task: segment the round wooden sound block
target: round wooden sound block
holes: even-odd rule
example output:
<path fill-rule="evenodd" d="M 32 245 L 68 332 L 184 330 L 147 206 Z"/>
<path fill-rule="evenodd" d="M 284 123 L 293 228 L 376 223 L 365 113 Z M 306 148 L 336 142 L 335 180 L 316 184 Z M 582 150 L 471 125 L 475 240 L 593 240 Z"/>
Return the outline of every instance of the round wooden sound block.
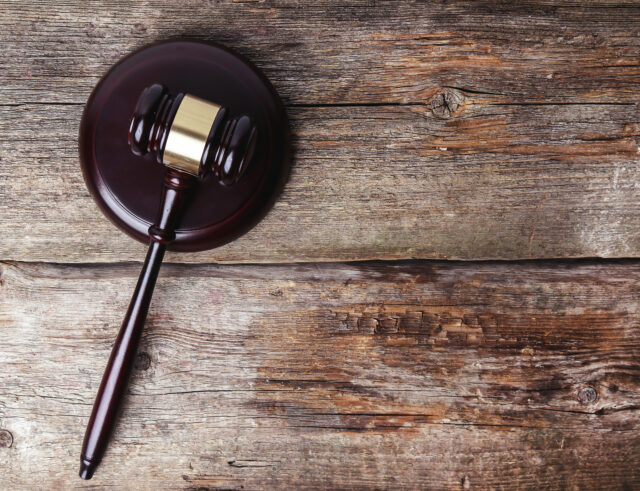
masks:
<path fill-rule="evenodd" d="M 119 228 L 140 241 L 149 243 L 148 229 L 157 217 L 163 179 L 166 169 L 149 154 L 141 157 L 133 154 L 128 144 L 129 122 L 142 90 L 155 83 L 160 83 L 175 93 L 184 92 L 229 108 L 231 117 L 244 114 L 251 116 L 257 127 L 257 138 L 254 156 L 244 176 L 237 184 L 227 187 L 211 176 L 200 181 L 176 232 L 176 240 L 169 245 L 169 249 L 179 251 L 195 251 L 216 247 L 232 240 L 247 231 L 265 215 L 283 186 L 289 171 L 288 126 L 284 108 L 276 92 L 267 79 L 250 63 L 231 51 L 215 44 L 188 40 L 179 40 L 150 45 L 122 59 L 100 81 L 89 98 L 82 117 L 79 140 L 80 162 L 87 187 L 102 210 Z"/>

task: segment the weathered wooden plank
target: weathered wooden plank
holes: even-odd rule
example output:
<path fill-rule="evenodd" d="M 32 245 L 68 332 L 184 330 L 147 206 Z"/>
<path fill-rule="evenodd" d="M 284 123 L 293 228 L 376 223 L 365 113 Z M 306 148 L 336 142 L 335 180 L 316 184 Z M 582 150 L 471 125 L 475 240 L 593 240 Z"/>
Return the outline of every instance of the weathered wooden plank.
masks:
<path fill-rule="evenodd" d="M 444 488 L 487 487 L 620 489 L 640 486 L 640 428 L 636 414 L 640 405 L 640 262 L 604 263 L 378 263 L 272 266 L 214 266 L 166 265 L 162 272 L 123 417 L 104 463 L 90 484 L 149 489 L 210 487 L 255 489 L 269 487 Z M 82 436 L 98 381 L 139 268 L 135 265 L 71 266 L 12 263 L 3 265 L 0 286 L 0 362 L 0 464 L 5 488 L 67 488 L 82 484 L 75 475 Z"/>
<path fill-rule="evenodd" d="M 0 11 L 3 44 L 0 89 L 4 103 L 43 102 L 84 102 L 99 76 L 124 54 L 153 40 L 182 36 L 213 39 L 237 48 L 263 68 L 289 103 L 424 103 L 436 89 L 451 86 L 507 96 L 518 102 L 638 102 L 640 8 L 635 1 L 431 2 L 410 1 L 374 3 L 363 1 L 345 3 L 327 0 L 309 2 L 199 1 L 91 2 L 62 0 L 54 3 L 40 0 L 29 2 L 1 2 Z"/>
<path fill-rule="evenodd" d="M 458 102 L 452 118 L 437 117 L 428 107 L 293 107 L 290 112 L 295 140 L 294 166 L 284 194 L 264 222 L 243 238 L 218 250 L 195 254 L 170 256 L 172 261 L 279 262 L 348 259 L 425 257 L 469 259 L 480 258 L 505 259 L 580 256 L 630 257 L 640 255 L 640 212 L 638 188 L 640 181 L 639 108 L 633 105 L 512 105 L 501 99 L 449 90 L 444 93 Z M 82 106 L 26 105 L 0 108 L 0 134 L 9 135 L 0 142 L 0 219 L 4 228 L 0 238 L 0 258 L 29 261 L 84 262 L 142 260 L 144 247 L 125 236 L 109 223 L 93 203 L 83 183 L 76 154 L 77 126 Z"/>

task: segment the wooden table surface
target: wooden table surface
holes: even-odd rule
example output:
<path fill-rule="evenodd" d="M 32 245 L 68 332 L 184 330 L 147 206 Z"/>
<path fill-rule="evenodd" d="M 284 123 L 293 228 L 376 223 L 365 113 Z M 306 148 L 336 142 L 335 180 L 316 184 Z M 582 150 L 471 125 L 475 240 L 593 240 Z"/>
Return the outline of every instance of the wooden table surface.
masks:
<path fill-rule="evenodd" d="M 84 486 L 144 489 L 387 488 L 495 488 L 640 489 L 640 267 L 640 191 L 640 5 L 637 1 L 441 2 L 360 2 L 180 1 L 0 1 L 0 489 L 65 489 Z M 219 249 L 195 254 L 169 254 L 160 276 L 126 403 L 110 447 L 92 482 L 77 478 L 80 446 L 102 371 L 137 277 L 145 247 L 122 234 L 98 211 L 83 182 L 77 155 L 77 131 L 83 105 L 102 74 L 123 55 L 152 41 L 180 37 L 215 40 L 239 51 L 266 72 L 285 102 L 293 134 L 293 169 L 283 194 L 265 220 L 241 239 Z"/>

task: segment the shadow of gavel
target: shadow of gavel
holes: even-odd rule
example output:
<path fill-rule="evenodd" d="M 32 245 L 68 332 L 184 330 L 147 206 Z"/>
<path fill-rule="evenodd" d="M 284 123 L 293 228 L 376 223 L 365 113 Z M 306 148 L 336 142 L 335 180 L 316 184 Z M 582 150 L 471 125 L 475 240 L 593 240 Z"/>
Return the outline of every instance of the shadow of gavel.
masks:
<path fill-rule="evenodd" d="M 248 115 L 231 118 L 229 109 L 191 95 L 180 93 L 173 97 L 163 85 L 154 84 L 144 90 L 139 97 L 129 128 L 129 145 L 133 153 L 138 156 L 153 155 L 158 163 L 167 167 L 162 186 L 162 193 L 156 220 L 148 229 L 149 247 L 137 284 L 110 356 L 99 388 L 85 435 L 81 455 L 80 478 L 90 479 L 103 456 L 128 384 L 138 345 L 161 264 L 167 247 L 176 237 L 176 230 L 198 183 L 205 179 L 218 179 L 223 185 L 232 186 L 240 180 L 249 166 L 255 149 L 257 134 L 256 126 Z"/>

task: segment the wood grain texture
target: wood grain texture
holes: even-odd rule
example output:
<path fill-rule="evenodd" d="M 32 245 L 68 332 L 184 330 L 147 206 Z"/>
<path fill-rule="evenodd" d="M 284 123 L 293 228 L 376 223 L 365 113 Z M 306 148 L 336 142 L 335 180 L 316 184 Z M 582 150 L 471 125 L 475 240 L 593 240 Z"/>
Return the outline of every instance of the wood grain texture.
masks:
<path fill-rule="evenodd" d="M 419 261 L 340 263 L 331 261 L 373 259 L 506 259 L 640 256 L 640 62 L 640 6 L 633 0 L 505 2 L 362 2 L 180 1 L 0 1 L 0 290 L 0 489 L 67 489 L 80 486 L 149 489 L 277 489 L 282 488 L 433 489 L 640 489 L 640 261 L 431 262 Z M 137 277 L 145 247 L 122 235 L 98 212 L 83 184 L 77 156 L 77 132 L 83 105 L 100 76 L 123 55 L 152 41 L 183 36 L 222 42 L 248 57 L 267 74 L 286 103 L 293 134 L 293 170 L 283 195 L 266 219 L 242 239 L 214 251 L 170 256 L 161 273 L 124 411 L 113 442 L 93 481 L 84 484 L 76 476 L 82 438 L 103 369 Z M 257 265 L 174 264 L 179 263 L 281 263 Z"/>
<path fill-rule="evenodd" d="M 638 415 L 640 404 L 640 262 L 625 261 L 604 265 L 593 262 L 481 263 L 412 262 L 266 266 L 167 265 L 162 271 L 127 402 L 112 445 L 91 485 L 146 489 L 185 488 L 421 488 L 630 489 L 640 486 L 640 431 Z M 72 266 L 12 263 L 2 265 L 0 296 L 1 361 L 0 384 L 0 465 L 5 489 L 67 489 L 81 484 L 76 475 L 80 443 L 100 376 L 137 273 L 138 265 Z"/>
<path fill-rule="evenodd" d="M 83 104 L 101 74 L 127 52 L 156 40 L 181 36 L 217 40 L 238 50 L 263 69 L 287 102 L 294 138 L 293 173 L 281 199 L 262 224 L 238 242 L 203 254 L 169 256 L 173 262 L 270 262 L 424 258 L 497 259 L 576 257 L 635 257 L 640 255 L 640 208 L 638 200 L 640 177 L 640 107 L 637 86 L 640 75 L 640 9 L 636 2 L 522 2 L 392 2 L 371 6 L 368 1 L 339 5 L 329 0 L 312 2 L 77 2 L 0 2 L 0 136 L 0 222 L 0 259 L 21 261 L 98 262 L 141 260 L 144 248 L 119 233 L 99 213 L 82 184 L 77 157 L 77 129 Z"/>

